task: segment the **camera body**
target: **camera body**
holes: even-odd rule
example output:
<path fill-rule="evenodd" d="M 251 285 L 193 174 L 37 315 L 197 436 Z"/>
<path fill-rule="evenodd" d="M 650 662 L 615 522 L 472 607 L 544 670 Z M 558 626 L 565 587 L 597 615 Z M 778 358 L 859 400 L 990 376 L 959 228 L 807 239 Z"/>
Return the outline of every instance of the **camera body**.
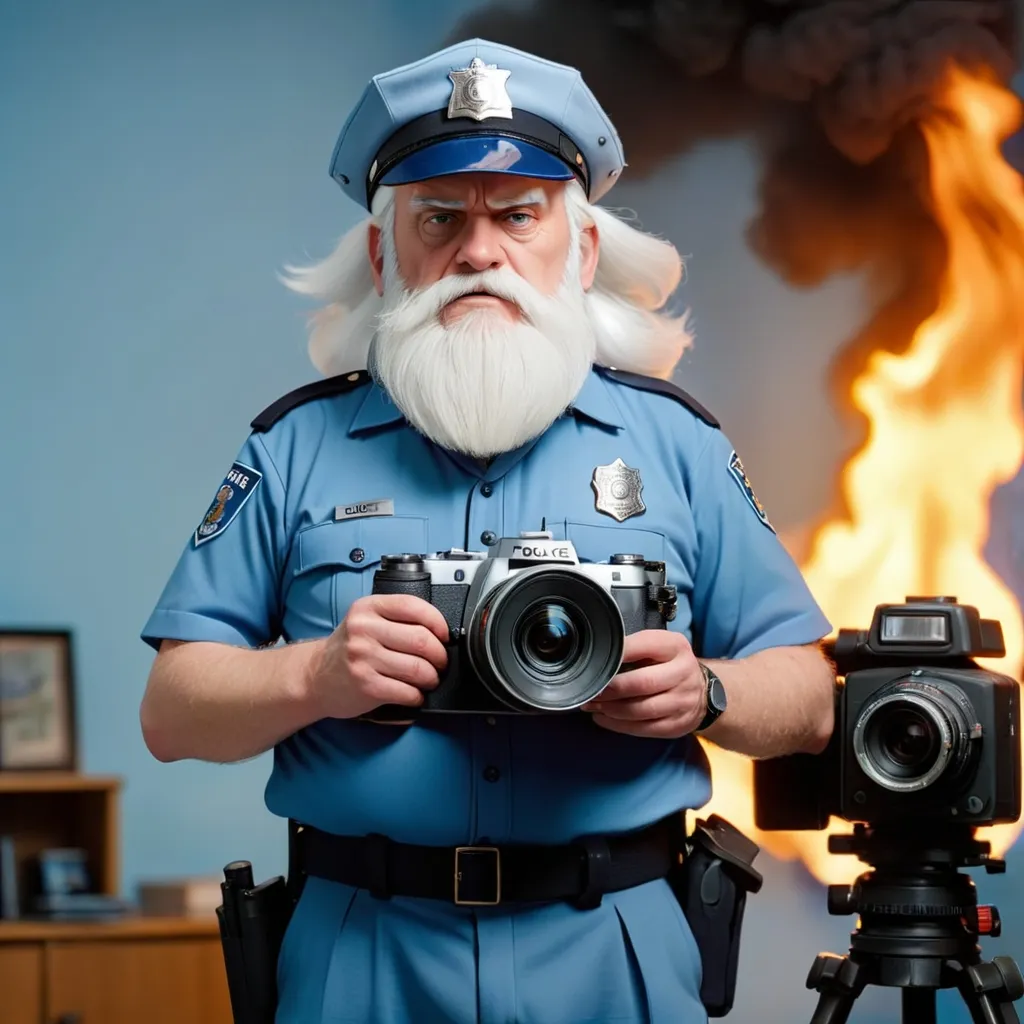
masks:
<path fill-rule="evenodd" d="M 373 579 L 373 594 L 409 594 L 424 599 L 442 611 L 449 629 L 448 664 L 436 689 L 425 693 L 425 702 L 417 709 L 393 706 L 375 710 L 370 717 L 410 717 L 410 713 L 509 713 L 530 714 L 573 711 L 597 696 L 620 669 L 625 635 L 645 629 L 664 628 L 676 616 L 676 588 L 665 581 L 665 563 L 647 561 L 642 554 L 613 553 L 607 563 L 582 563 L 570 541 L 554 539 L 550 531 L 537 531 L 499 540 L 488 553 L 453 549 L 433 554 L 392 554 L 383 556 Z"/>
<path fill-rule="evenodd" d="M 833 653 L 839 681 L 836 692 L 835 727 L 826 751 L 817 755 L 800 754 L 754 762 L 755 823 L 762 831 L 824 829 L 832 816 L 873 826 L 986 825 L 1017 820 L 1021 809 L 1021 765 L 1019 687 L 1013 678 L 981 669 L 973 659 L 1006 655 L 999 621 L 981 619 L 976 608 L 958 604 L 953 597 L 908 597 L 904 603 L 877 605 L 868 631 L 840 629 Z"/>

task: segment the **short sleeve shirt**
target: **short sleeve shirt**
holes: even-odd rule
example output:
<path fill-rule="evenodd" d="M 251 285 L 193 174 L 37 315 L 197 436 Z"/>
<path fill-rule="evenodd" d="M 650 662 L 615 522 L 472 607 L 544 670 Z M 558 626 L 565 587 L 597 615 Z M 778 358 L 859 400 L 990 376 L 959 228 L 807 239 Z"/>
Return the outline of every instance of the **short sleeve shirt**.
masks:
<path fill-rule="evenodd" d="M 683 400 L 594 369 L 571 407 L 536 441 L 483 465 L 440 448 L 411 427 L 381 388 L 364 377 L 352 388 L 298 403 L 266 429 L 253 429 L 188 542 L 142 634 L 156 648 L 162 639 L 211 641 L 251 648 L 328 636 L 355 600 L 370 593 L 383 554 L 461 549 L 484 551 L 495 539 L 543 529 L 572 542 L 581 561 L 602 562 L 622 551 L 665 563 L 667 580 L 677 588 L 679 609 L 667 628 L 685 633 L 703 658 L 741 658 L 770 647 L 814 643 L 831 628 L 770 524 L 725 433 Z M 565 715 L 422 715 L 409 727 L 328 718 L 309 725 L 276 745 L 266 804 L 273 813 L 342 834 L 382 833 L 400 841 L 447 845 L 479 841 L 566 842 L 579 834 L 624 831 L 710 799 L 710 777 L 701 745 L 693 736 L 670 740 L 630 737 L 600 728 L 584 713 Z"/>

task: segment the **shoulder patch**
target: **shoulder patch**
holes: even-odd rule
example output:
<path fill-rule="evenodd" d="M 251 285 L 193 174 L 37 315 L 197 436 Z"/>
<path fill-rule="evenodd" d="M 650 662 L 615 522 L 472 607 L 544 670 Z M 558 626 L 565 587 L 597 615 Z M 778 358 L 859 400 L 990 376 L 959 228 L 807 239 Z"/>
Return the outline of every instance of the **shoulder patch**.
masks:
<path fill-rule="evenodd" d="M 262 474 L 254 468 L 239 462 L 235 462 L 225 477 L 201 522 L 194 532 L 194 544 L 196 548 L 222 534 L 238 514 L 262 480 Z"/>
<path fill-rule="evenodd" d="M 599 371 L 607 378 L 635 389 L 658 393 L 671 398 L 690 409 L 696 416 L 715 428 L 720 428 L 720 423 L 714 415 L 689 394 L 670 381 L 610 368 L 598 367 Z"/>
<path fill-rule="evenodd" d="M 734 449 L 730 454 L 728 469 L 731 475 L 740 487 L 747 501 L 753 509 L 760 521 L 774 533 L 774 528 L 768 518 L 765 508 L 755 494 L 743 464 L 737 453 Z"/>
<path fill-rule="evenodd" d="M 291 410 L 314 399 L 348 392 L 370 382 L 371 378 L 366 369 L 342 374 L 301 386 L 278 399 L 256 416 L 251 422 L 252 429 L 259 432 L 265 432 Z"/>

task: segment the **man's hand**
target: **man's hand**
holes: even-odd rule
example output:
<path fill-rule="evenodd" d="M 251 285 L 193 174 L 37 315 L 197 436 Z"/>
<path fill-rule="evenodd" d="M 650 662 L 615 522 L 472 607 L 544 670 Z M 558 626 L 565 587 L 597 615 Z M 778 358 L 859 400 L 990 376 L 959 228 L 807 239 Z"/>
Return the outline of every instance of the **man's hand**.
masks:
<path fill-rule="evenodd" d="M 592 711 L 595 723 L 607 729 L 635 736 L 667 739 L 681 737 L 693 731 L 701 722 L 706 712 L 706 681 L 686 636 L 667 630 L 645 630 L 625 636 L 623 664 L 629 667 L 619 673 L 596 699 L 583 706 L 583 710 Z"/>
<path fill-rule="evenodd" d="M 310 696 L 323 717 L 356 718 L 386 703 L 416 707 L 424 702 L 424 692 L 438 686 L 440 672 L 448 662 L 443 643 L 448 640 L 448 627 L 441 612 L 426 601 L 409 595 L 372 595 L 356 599 L 335 631 L 322 642 L 320 649 L 308 665 L 307 684 Z"/>

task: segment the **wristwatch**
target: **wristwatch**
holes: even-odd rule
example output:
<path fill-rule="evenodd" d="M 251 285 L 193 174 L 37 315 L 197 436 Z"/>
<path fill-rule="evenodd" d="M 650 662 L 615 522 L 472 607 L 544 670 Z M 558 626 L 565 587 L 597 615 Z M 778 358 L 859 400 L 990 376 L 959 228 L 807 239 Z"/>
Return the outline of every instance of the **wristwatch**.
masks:
<path fill-rule="evenodd" d="M 727 705 L 727 699 L 724 685 L 715 672 L 702 662 L 698 662 L 706 682 L 706 713 L 703 719 L 695 731 L 702 732 L 717 720 L 726 709 Z"/>

